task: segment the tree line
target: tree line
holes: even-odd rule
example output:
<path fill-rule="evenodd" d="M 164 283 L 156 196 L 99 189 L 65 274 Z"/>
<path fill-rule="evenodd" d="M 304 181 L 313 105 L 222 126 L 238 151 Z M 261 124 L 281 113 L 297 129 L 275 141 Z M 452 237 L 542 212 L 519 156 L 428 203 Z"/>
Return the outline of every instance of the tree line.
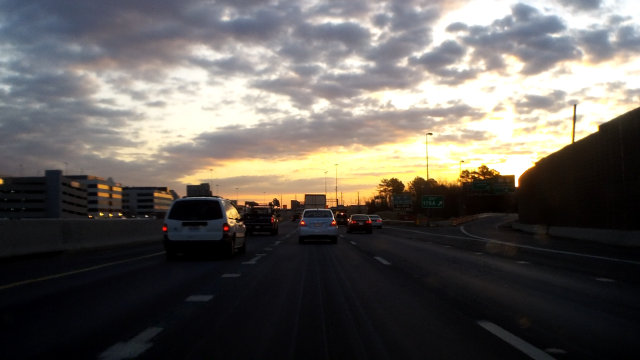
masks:
<path fill-rule="evenodd" d="M 367 203 L 368 208 L 371 213 L 378 211 L 392 209 L 392 199 L 394 194 L 400 194 L 407 193 L 411 194 L 413 201 L 413 212 L 426 212 L 426 209 L 421 209 L 421 200 L 423 195 L 439 195 L 444 197 L 445 201 L 445 209 L 438 209 L 443 217 L 459 216 L 464 210 L 464 204 L 461 203 L 465 186 L 472 183 L 477 180 L 487 180 L 501 175 L 497 170 L 491 169 L 485 165 L 481 165 L 477 170 L 462 170 L 457 183 L 439 183 L 434 179 L 424 179 L 423 177 L 417 176 L 406 185 L 402 181 L 395 177 L 389 178 L 383 178 L 377 186 L 377 194 L 371 199 Z"/>

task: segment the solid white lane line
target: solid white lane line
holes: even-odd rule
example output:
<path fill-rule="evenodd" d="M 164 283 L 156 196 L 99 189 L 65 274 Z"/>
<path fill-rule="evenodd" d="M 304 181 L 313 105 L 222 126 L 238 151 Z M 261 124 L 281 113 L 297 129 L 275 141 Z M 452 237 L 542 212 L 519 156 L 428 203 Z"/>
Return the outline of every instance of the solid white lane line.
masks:
<path fill-rule="evenodd" d="M 186 302 L 207 302 L 213 299 L 214 295 L 204 294 L 201 294 L 197 295 L 192 295 L 185 299 Z"/>
<path fill-rule="evenodd" d="M 476 322 L 483 328 L 501 339 L 520 351 L 524 353 L 533 359 L 542 360 L 552 359 L 554 358 L 542 350 L 536 347 L 516 336 L 506 330 L 491 322 L 483 320 Z"/>
<path fill-rule="evenodd" d="M 164 329 L 157 327 L 150 327 L 142 332 L 138 335 L 127 342 L 120 342 L 115 344 L 99 355 L 99 359 L 104 360 L 112 360 L 131 359 L 139 356 L 153 345 L 150 340 L 160 333 Z"/>
<path fill-rule="evenodd" d="M 354 241 L 350 241 L 351 244 L 355 246 L 358 244 Z"/>
<path fill-rule="evenodd" d="M 376 257 L 373 258 L 375 259 L 381 263 L 385 265 L 391 265 L 391 263 L 385 259 L 381 257 L 376 256 Z"/>
<path fill-rule="evenodd" d="M 598 277 L 594 279 L 601 282 L 615 282 L 615 280 L 613 279 L 601 277 Z"/>
<path fill-rule="evenodd" d="M 472 238 L 485 242 L 490 242 L 494 244 L 498 244 L 511 246 L 526 249 L 536 250 L 537 251 L 581 257 L 595 259 L 604 260 L 622 263 L 626 263 L 631 264 L 640 265 L 640 261 L 627 260 L 601 256 L 585 254 L 567 251 L 550 249 L 518 244 L 496 240 L 479 236 L 473 235 L 467 232 L 464 228 L 464 226 L 461 226 L 460 229 L 464 234 Z"/>
<path fill-rule="evenodd" d="M 165 254 L 164 250 L 163 252 L 160 252 L 141 256 L 103 264 L 90 267 L 67 272 L 51 275 L 33 279 L 26 280 L 0 286 L 0 290 L 4 290 L 10 288 L 22 285 L 43 281 L 59 278 L 72 275 L 90 271 L 95 270 L 102 268 L 120 264 L 134 261 Z"/>

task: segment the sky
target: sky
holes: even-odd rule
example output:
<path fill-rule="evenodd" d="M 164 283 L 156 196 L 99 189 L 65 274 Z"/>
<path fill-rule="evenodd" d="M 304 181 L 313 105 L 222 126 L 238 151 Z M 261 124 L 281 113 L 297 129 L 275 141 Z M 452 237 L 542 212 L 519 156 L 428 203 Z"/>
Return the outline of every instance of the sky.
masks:
<path fill-rule="evenodd" d="M 539 160 L 571 143 L 573 104 L 577 104 L 576 141 L 598 130 L 598 125 L 640 106 L 640 3 L 635 0 L 566 0 L 510 1 L 487 0 L 369 1 L 152 0 L 74 1 L 46 0 L 0 0 L 0 176 L 41 176 L 47 168 L 111 178 L 125 186 L 167 186 L 185 196 L 187 184 L 210 183 L 215 194 L 242 201 L 303 200 L 304 193 L 325 193 L 345 204 L 371 199 L 382 179 L 395 177 L 407 184 L 417 176 L 426 177 L 427 152 L 430 178 L 454 184 L 461 170 L 473 170 L 484 164 L 504 175 L 520 175 Z"/>

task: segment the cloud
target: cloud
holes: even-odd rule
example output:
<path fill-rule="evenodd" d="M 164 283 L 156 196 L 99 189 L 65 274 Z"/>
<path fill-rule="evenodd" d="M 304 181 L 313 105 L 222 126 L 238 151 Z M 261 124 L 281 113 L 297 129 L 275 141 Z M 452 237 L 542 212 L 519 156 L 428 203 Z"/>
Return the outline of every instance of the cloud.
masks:
<path fill-rule="evenodd" d="M 546 95 L 528 94 L 521 99 L 514 102 L 516 110 L 519 114 L 529 114 L 535 111 L 542 110 L 549 112 L 554 112 L 567 107 L 566 93 L 560 90 L 556 90 Z"/>
<path fill-rule="evenodd" d="M 492 18 L 452 18 L 450 25 L 440 23 L 450 11 L 466 7 L 466 1 L 301 1 L 226 0 L 144 1 L 74 2 L 47 0 L 21 1 L 0 1 L 0 136 L 16 140 L 1 143 L 0 169 L 15 169 L 18 164 L 37 169 L 60 167 L 65 162 L 76 168 L 89 168 L 142 185 L 145 180 L 159 180 L 196 173 L 204 165 L 242 159 L 301 159 L 320 149 L 330 154 L 339 150 L 372 149 L 404 140 L 422 132 L 470 125 L 487 115 L 475 99 L 465 96 L 466 87 L 486 75 L 510 83 L 559 69 L 571 72 L 571 65 L 586 59 L 593 63 L 631 59 L 640 52 L 640 31 L 631 15 L 619 16 L 602 1 L 559 0 L 536 7 L 519 3 Z M 566 106 L 568 94 L 544 87 L 524 90 L 523 97 L 495 99 L 495 104 L 512 104 L 526 121 L 539 111 L 551 113 Z M 569 28 L 570 18 L 555 6 L 559 3 L 580 13 L 594 23 L 584 28 Z M 488 132 L 464 129 L 449 138 L 453 143 L 490 139 Z M 638 99 L 637 90 L 622 84 L 616 91 L 625 99 Z M 217 129 L 209 124 L 198 126 L 192 115 L 215 117 Z M 410 104 L 397 105 L 396 98 L 411 95 Z M 595 9 L 606 13 L 603 22 L 593 16 Z M 179 114 L 181 123 L 169 122 Z M 224 112 L 238 109 L 239 115 Z M 246 124 L 237 119 L 251 118 Z"/>
<path fill-rule="evenodd" d="M 598 10 L 602 5 L 602 0 L 557 0 L 562 4 L 573 9 L 585 11 Z"/>
<path fill-rule="evenodd" d="M 549 70 L 566 61 L 579 60 L 581 56 L 581 52 L 571 37 L 563 34 L 566 29 L 564 22 L 556 15 L 544 15 L 538 10 L 528 5 L 522 4 L 517 4 L 512 7 L 512 14 L 501 19 L 495 21 L 489 26 L 469 26 L 461 37 L 463 44 L 473 48 L 472 55 L 474 60 L 483 63 L 487 71 L 506 71 L 505 57 L 514 56 L 522 63 L 521 73 L 525 75 L 534 75 Z M 453 24 L 448 29 L 462 32 L 466 28 L 458 24 Z"/>

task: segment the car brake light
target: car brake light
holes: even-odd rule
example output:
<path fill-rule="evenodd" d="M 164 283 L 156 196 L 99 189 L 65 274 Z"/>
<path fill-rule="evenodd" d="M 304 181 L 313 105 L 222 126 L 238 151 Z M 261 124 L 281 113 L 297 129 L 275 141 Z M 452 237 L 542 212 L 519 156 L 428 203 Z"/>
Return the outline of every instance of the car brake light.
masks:
<path fill-rule="evenodd" d="M 271 219 L 270 218 L 272 225 L 275 221 L 275 220 L 272 216 Z"/>
<path fill-rule="evenodd" d="M 304 227 L 305 225 L 306 227 L 306 224 L 304 220 L 301 220 L 299 224 L 299 225 Z"/>
<path fill-rule="evenodd" d="M 163 223 L 162 230 L 164 233 L 168 232 L 168 227 L 165 223 L 164 225 Z"/>
<path fill-rule="evenodd" d="M 225 223 L 224 223 L 222 227 L 222 231 L 226 233 L 230 231 L 230 228 L 229 224 Z"/>
<path fill-rule="evenodd" d="M 367 220 L 366 222 L 367 224 L 371 224 L 373 222 L 371 220 Z"/>
<path fill-rule="evenodd" d="M 332 220 L 331 226 L 337 226 L 337 222 L 334 220 Z"/>

